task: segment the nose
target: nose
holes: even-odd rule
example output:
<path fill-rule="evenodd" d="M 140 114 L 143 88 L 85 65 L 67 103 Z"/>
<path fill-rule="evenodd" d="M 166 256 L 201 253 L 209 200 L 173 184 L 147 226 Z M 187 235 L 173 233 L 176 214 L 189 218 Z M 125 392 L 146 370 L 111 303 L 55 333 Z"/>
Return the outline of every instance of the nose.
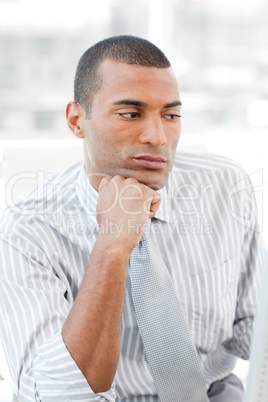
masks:
<path fill-rule="evenodd" d="M 164 145 L 166 143 L 167 139 L 165 134 L 163 125 L 162 120 L 160 116 L 159 117 L 157 116 L 158 117 L 153 117 L 143 122 L 142 131 L 140 135 L 140 142 L 145 143 L 149 143 L 155 147 Z"/>

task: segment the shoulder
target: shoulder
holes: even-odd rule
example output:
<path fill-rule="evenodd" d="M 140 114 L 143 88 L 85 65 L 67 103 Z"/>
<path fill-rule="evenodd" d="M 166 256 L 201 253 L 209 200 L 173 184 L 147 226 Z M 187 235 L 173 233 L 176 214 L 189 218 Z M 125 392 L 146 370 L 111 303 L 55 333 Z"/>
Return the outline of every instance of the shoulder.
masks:
<path fill-rule="evenodd" d="M 217 154 L 205 152 L 190 152 L 181 151 L 177 152 L 174 160 L 174 164 L 172 172 L 173 180 L 177 178 L 180 182 L 183 179 L 192 180 L 196 182 L 201 182 L 205 181 L 214 182 L 218 184 L 222 183 L 228 185 L 236 184 L 239 180 L 246 180 L 249 184 L 250 182 L 249 178 L 244 168 L 238 163 L 230 158 Z"/>
<path fill-rule="evenodd" d="M 62 211 L 62 208 L 67 207 L 69 203 L 74 202 L 75 187 L 83 162 L 80 161 L 59 172 L 43 183 L 42 183 L 29 192 L 10 203 L 2 212 L 0 215 L 0 232 L 1 236 L 13 233 L 17 233 L 18 228 L 21 232 L 23 228 L 25 231 L 27 227 L 33 231 L 37 223 L 44 225 L 48 222 L 53 222 L 54 217 L 59 215 Z"/>
<path fill-rule="evenodd" d="M 190 152 L 180 151 L 176 153 L 174 161 L 174 171 L 187 172 L 192 172 L 196 171 L 201 173 L 202 172 L 210 172 L 231 170 L 238 174 L 244 173 L 244 169 L 240 164 L 233 160 L 227 157 L 217 154 L 205 152 Z"/>
<path fill-rule="evenodd" d="M 166 186 L 161 193 L 166 193 L 166 197 L 174 197 L 174 194 L 182 196 L 190 202 L 191 197 L 199 197 L 202 193 L 210 191 L 211 203 L 213 198 L 220 205 L 223 201 L 228 203 L 230 199 L 235 200 L 240 205 L 245 205 L 245 203 L 253 201 L 253 186 L 248 175 L 242 166 L 234 160 L 221 155 L 204 152 L 177 152 L 174 162 L 174 166 Z"/>

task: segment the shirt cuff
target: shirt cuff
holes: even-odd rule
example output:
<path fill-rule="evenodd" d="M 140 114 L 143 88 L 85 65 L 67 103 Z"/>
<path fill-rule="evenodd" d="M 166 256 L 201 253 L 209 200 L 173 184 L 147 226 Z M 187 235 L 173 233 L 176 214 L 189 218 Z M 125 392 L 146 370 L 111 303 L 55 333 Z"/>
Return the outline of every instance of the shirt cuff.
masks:
<path fill-rule="evenodd" d="M 67 349 L 62 338 L 61 332 L 59 332 L 49 341 L 46 344 L 39 347 L 34 359 L 31 370 L 31 374 L 35 379 L 36 387 L 36 391 L 39 397 L 42 402 L 71 401 L 105 401 L 114 402 L 116 396 L 113 383 L 111 389 L 102 393 L 94 393 L 88 383 L 86 379 Z"/>

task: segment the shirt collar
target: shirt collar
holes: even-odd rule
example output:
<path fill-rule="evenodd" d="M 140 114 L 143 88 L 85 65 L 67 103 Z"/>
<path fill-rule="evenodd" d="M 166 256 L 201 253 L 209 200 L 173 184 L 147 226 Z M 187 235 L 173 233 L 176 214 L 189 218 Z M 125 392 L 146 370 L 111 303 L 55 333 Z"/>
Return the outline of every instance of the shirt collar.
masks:
<path fill-rule="evenodd" d="M 89 179 L 88 179 L 84 164 L 81 167 L 77 180 L 76 191 L 80 202 L 85 211 L 88 215 L 93 216 L 96 220 L 96 211 L 97 207 L 98 193 L 90 183 Z"/>
<path fill-rule="evenodd" d="M 172 188 L 171 182 L 172 180 L 172 174 L 171 174 L 167 183 L 165 187 L 164 187 L 157 192 L 161 195 L 161 200 L 160 205 L 156 213 L 155 218 L 159 219 L 163 221 L 172 223 L 173 220 L 172 215 L 172 199 L 171 195 L 170 188 Z"/>

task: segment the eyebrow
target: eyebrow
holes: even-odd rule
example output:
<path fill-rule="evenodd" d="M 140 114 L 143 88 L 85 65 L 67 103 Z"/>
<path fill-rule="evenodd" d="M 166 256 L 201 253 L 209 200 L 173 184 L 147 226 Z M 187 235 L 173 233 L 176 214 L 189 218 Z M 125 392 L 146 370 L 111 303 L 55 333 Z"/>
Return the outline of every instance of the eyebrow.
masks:
<path fill-rule="evenodd" d="M 123 99 L 112 103 L 115 105 L 127 105 L 141 107 L 147 107 L 148 105 L 147 103 L 140 101 L 128 99 Z M 169 103 L 168 103 L 162 107 L 165 109 L 171 108 L 177 106 L 181 106 L 182 104 L 183 103 L 179 100 Z"/>
<path fill-rule="evenodd" d="M 129 99 L 122 99 L 124 100 L 120 100 L 113 103 L 116 105 L 130 105 L 140 107 L 147 107 L 148 105 L 147 103 L 140 101 L 133 100 Z"/>
<path fill-rule="evenodd" d="M 163 106 L 165 107 L 162 108 L 170 108 L 178 106 L 182 106 L 182 102 L 180 101 L 176 101 L 169 103 Z"/>

